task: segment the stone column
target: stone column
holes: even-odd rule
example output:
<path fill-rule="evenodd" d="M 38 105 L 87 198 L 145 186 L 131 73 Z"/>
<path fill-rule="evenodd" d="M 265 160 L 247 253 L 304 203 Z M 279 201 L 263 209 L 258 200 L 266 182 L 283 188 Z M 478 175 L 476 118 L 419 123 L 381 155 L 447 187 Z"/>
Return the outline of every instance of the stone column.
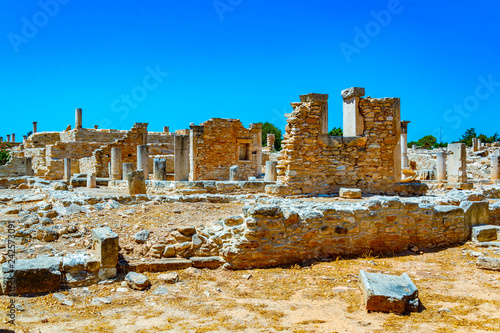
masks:
<path fill-rule="evenodd" d="M 202 135 L 204 131 L 204 126 L 197 126 L 193 124 L 190 124 L 190 133 L 189 131 L 190 138 L 190 142 L 189 147 L 190 151 L 189 158 L 189 180 L 193 181 L 198 179 L 197 169 L 198 141 Z"/>
<path fill-rule="evenodd" d="M 113 180 L 121 180 L 122 174 L 122 163 L 121 148 L 117 147 L 113 147 L 115 148 L 111 148 L 111 172 L 110 179 Z"/>
<path fill-rule="evenodd" d="M 446 180 L 447 157 L 447 153 L 445 152 L 438 152 L 437 155 L 437 180 L 442 180 L 440 181 Z"/>
<path fill-rule="evenodd" d="M 75 111 L 75 129 L 82 128 L 82 109 L 80 108 L 76 108 Z"/>
<path fill-rule="evenodd" d="M 275 161 L 267 161 L 266 164 L 264 181 L 269 182 L 275 182 L 277 179 L 277 162 Z"/>
<path fill-rule="evenodd" d="M 233 166 L 231 167 L 230 168 L 230 181 L 239 181 L 239 166 Z"/>
<path fill-rule="evenodd" d="M 144 171 L 142 170 L 136 170 L 127 174 L 128 187 L 129 191 L 129 195 L 146 194 L 146 186 L 145 182 Z"/>
<path fill-rule="evenodd" d="M 162 158 L 154 158 L 153 178 L 154 180 L 161 181 L 165 181 L 166 179 L 166 159 Z"/>
<path fill-rule="evenodd" d="M 359 98 L 365 96 L 365 89 L 360 87 L 353 87 L 343 90 L 341 93 L 343 100 L 343 136 L 347 137 L 358 136 L 362 136 L 364 131 L 364 121 L 358 108 L 359 104 Z"/>
<path fill-rule="evenodd" d="M 11 140 L 10 135 L 7 135 L 7 142 L 11 142 Z"/>
<path fill-rule="evenodd" d="M 407 169 L 409 165 L 408 163 L 407 144 L 407 128 L 410 121 L 402 121 L 401 124 L 401 149 L 402 163 L 402 167 L 403 169 Z"/>
<path fill-rule="evenodd" d="M 36 133 L 37 133 L 37 122 L 33 122 L 33 134 Z"/>
<path fill-rule="evenodd" d="M 87 175 L 87 188 L 96 188 L 97 186 L 97 184 L 96 175 L 93 173 Z"/>
<path fill-rule="evenodd" d="M 94 129 L 97 130 L 99 126 L 100 125 L 93 125 Z"/>
<path fill-rule="evenodd" d="M 174 135 L 174 181 L 185 181 L 189 180 L 189 167 L 190 163 L 189 144 L 190 138 L 186 135 Z"/>
<path fill-rule="evenodd" d="M 163 132 L 165 133 L 169 133 L 169 127 L 168 126 L 164 126 L 163 128 Z"/>
<path fill-rule="evenodd" d="M 413 144 L 412 147 L 413 152 L 415 153 L 417 150 L 417 145 Z"/>
<path fill-rule="evenodd" d="M 267 134 L 267 147 L 269 151 L 273 151 L 275 148 L 275 135 L 273 134 Z"/>
<path fill-rule="evenodd" d="M 64 158 L 64 179 L 69 181 L 71 177 L 71 159 L 69 158 Z"/>
<path fill-rule="evenodd" d="M 111 161 L 109 161 L 108 164 L 108 174 L 110 180 L 111 178 L 112 171 L 111 166 Z"/>
<path fill-rule="evenodd" d="M 448 177 L 448 181 L 452 182 L 465 183 L 467 182 L 466 149 L 466 145 L 463 143 L 452 143 L 454 144 L 449 144 L 448 149 L 449 154 L 447 168 Z"/>
<path fill-rule="evenodd" d="M 15 139 L 15 134 L 14 132 L 11 136 L 13 144 L 14 143 L 16 142 Z"/>
<path fill-rule="evenodd" d="M 492 166 L 491 173 L 491 179 L 492 181 L 496 181 L 500 180 L 500 156 L 498 155 L 494 155 L 492 156 L 491 157 L 491 168 Z"/>
<path fill-rule="evenodd" d="M 134 171 L 135 167 L 134 168 L 134 163 L 123 163 L 122 167 L 123 171 L 123 175 L 122 178 L 123 180 L 127 180 L 127 176 L 130 172 Z"/>
<path fill-rule="evenodd" d="M 147 145 L 138 145 L 137 148 L 137 170 L 143 170 L 144 172 L 144 179 L 149 179 L 148 164 L 149 164 L 148 147 Z"/>
<path fill-rule="evenodd" d="M 257 177 L 261 176 L 262 172 L 262 123 L 252 123 L 254 124 L 250 124 L 250 128 L 252 131 L 254 138 L 256 138 L 255 146 L 253 148 L 255 152 L 256 150 L 256 165 L 255 176 Z"/>
<path fill-rule="evenodd" d="M 0 142 L 3 142 L 3 137 L 0 137 Z"/>

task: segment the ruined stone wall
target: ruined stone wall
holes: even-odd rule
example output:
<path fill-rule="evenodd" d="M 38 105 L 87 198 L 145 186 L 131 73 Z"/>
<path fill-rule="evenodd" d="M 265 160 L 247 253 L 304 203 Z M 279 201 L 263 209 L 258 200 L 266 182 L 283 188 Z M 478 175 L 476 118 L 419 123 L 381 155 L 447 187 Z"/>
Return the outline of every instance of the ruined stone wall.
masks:
<path fill-rule="evenodd" d="M 240 169 L 240 179 L 245 180 L 252 176 L 256 176 L 258 168 L 260 171 L 261 159 L 261 138 L 262 124 L 251 124 L 248 129 L 244 128 L 240 120 L 234 119 L 227 119 L 213 118 L 203 123 L 199 126 L 192 126 L 190 139 L 191 151 L 190 180 L 229 180 L 229 169 L 231 166 L 238 165 Z"/>
<path fill-rule="evenodd" d="M 27 157 L 19 157 L 11 156 L 10 160 L 4 165 L 0 165 L 0 177 L 12 177 L 32 175 L 33 174 L 31 166 L 31 158 Z"/>
<path fill-rule="evenodd" d="M 108 163 L 111 159 L 111 149 L 116 147 L 121 148 L 122 159 L 122 163 L 134 163 L 135 166 L 137 162 L 137 146 L 144 144 L 147 133 L 147 123 L 136 123 L 132 128 L 123 138 L 101 147 L 101 148 L 94 151 L 92 155 L 93 159 L 90 161 L 95 165 L 91 166 L 86 166 L 85 169 L 94 170 L 97 177 L 109 177 Z M 89 161 L 85 160 L 85 164 Z"/>
<path fill-rule="evenodd" d="M 24 143 L 24 147 L 27 148 L 44 148 L 47 146 L 45 145 L 50 145 L 54 144 L 59 141 L 60 141 L 60 132 L 38 132 L 40 133 L 35 133 L 29 136 Z"/>
<path fill-rule="evenodd" d="M 489 209 L 490 219 L 489 224 L 495 225 L 499 225 L 500 227 L 500 201 L 496 201 L 492 206 L 491 204 Z"/>
<path fill-rule="evenodd" d="M 359 122 L 356 126 L 362 126 L 361 135 L 349 137 L 334 137 L 327 135 L 324 124 L 328 109 L 327 104 L 328 95 L 312 94 L 301 96 L 302 102 L 292 104 L 293 112 L 288 116 L 285 135 L 282 144 L 283 149 L 278 160 L 278 183 L 286 186 L 290 194 L 326 194 L 338 192 L 340 187 L 356 187 L 361 189 L 366 193 L 393 193 L 392 185 L 400 180 L 400 150 L 399 144 L 400 136 L 400 103 L 398 98 L 362 98 L 356 97 L 356 105 Z"/>
<path fill-rule="evenodd" d="M 343 205 L 326 203 L 294 205 L 260 205 L 244 207 L 244 216 L 225 219 L 222 230 L 214 234 L 213 242 L 222 242 L 222 255 L 232 268 L 270 267 L 291 264 L 311 259 L 334 258 L 338 256 L 360 255 L 371 251 L 375 253 L 389 253 L 405 251 L 411 246 L 415 245 L 421 248 L 432 248 L 451 245 L 467 240 L 470 235 L 471 226 L 464 209 L 457 206 L 436 206 L 407 201 L 402 201 L 398 198 L 378 198 L 359 204 Z"/>
<path fill-rule="evenodd" d="M 173 133 L 155 132 L 148 132 L 148 135 L 147 140 L 148 144 L 172 144 L 172 146 L 174 141 L 173 137 L 174 137 Z"/>
<path fill-rule="evenodd" d="M 29 149 L 24 149 L 19 155 L 19 157 L 31 157 L 32 161 L 32 166 L 34 173 L 35 176 L 40 176 L 38 177 L 44 176 L 47 171 L 46 160 L 45 154 L 47 149 L 43 148 L 27 148 Z"/>
<path fill-rule="evenodd" d="M 61 142 L 98 142 L 102 144 L 110 143 L 116 140 L 121 139 L 129 132 L 125 130 L 101 129 L 88 129 L 82 128 L 80 129 L 74 129 L 69 131 L 65 131 L 61 132 Z"/>

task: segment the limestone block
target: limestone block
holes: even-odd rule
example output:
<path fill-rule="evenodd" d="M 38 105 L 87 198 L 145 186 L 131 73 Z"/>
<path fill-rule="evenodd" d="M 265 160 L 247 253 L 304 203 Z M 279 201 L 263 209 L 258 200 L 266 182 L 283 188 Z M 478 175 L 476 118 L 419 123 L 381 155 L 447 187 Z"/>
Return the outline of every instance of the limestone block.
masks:
<path fill-rule="evenodd" d="M 130 272 L 126 275 L 125 280 L 130 288 L 138 290 L 142 290 L 146 289 L 151 286 L 151 283 L 148 278 L 144 275 L 139 273 L 134 272 Z"/>
<path fill-rule="evenodd" d="M 128 184 L 129 195 L 147 194 L 146 193 L 146 185 L 145 181 L 144 172 L 143 170 L 136 170 L 127 174 L 127 178 Z"/>
<path fill-rule="evenodd" d="M 277 161 L 267 161 L 266 163 L 265 176 L 264 181 L 269 182 L 275 182 L 277 179 L 277 168 L 276 170 L 277 165 Z"/>
<path fill-rule="evenodd" d="M 499 238 L 498 236 L 500 233 L 500 228 L 499 226 L 487 225 L 478 225 L 472 227 L 472 241 L 475 242 L 486 242 L 495 241 Z"/>
<path fill-rule="evenodd" d="M 483 225 L 489 223 L 489 202 L 485 201 L 465 201 L 460 203 L 460 208 L 464 209 L 465 215 L 465 225 L 471 230 L 470 228 L 477 225 Z"/>
<path fill-rule="evenodd" d="M 12 292 L 23 295 L 28 294 L 35 294 L 54 291 L 59 289 L 61 282 L 61 262 L 58 258 L 41 256 L 34 259 L 18 259 L 12 268 L 8 262 L 2 264 L 1 284 L 3 292 L 6 294 Z"/>
<path fill-rule="evenodd" d="M 240 172 L 239 166 L 234 166 L 230 167 L 230 181 L 238 181 L 239 179 L 239 170 Z"/>
<path fill-rule="evenodd" d="M 361 198 L 362 194 L 362 191 L 359 189 L 345 188 L 341 188 L 339 191 L 339 197 L 349 199 L 356 199 Z"/>
<path fill-rule="evenodd" d="M 363 97 L 365 94 L 365 88 L 361 87 L 352 87 L 341 91 L 341 95 L 344 100 L 347 99 L 354 97 Z"/>
<path fill-rule="evenodd" d="M 108 227 L 101 227 L 92 230 L 92 234 L 93 248 L 97 253 L 97 257 L 100 261 L 101 267 L 106 268 L 111 268 L 116 267 L 118 260 L 118 254 L 119 250 L 118 241 L 118 235 L 114 232 Z"/>
<path fill-rule="evenodd" d="M 500 271 L 500 258 L 489 257 L 479 256 L 477 260 L 477 266 L 480 268 L 484 269 Z"/>
<path fill-rule="evenodd" d="M 417 312 L 419 306 L 418 291 L 415 285 L 410 278 L 405 272 L 400 276 L 382 274 L 370 273 L 360 270 L 360 286 L 362 290 L 367 311 L 393 312 L 398 313 L 413 312 Z"/>

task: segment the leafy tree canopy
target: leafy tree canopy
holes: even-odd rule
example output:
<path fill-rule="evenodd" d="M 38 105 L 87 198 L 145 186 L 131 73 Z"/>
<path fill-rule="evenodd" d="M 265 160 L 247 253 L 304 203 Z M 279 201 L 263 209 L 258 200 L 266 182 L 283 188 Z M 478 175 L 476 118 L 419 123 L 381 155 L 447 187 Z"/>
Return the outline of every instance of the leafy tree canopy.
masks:
<path fill-rule="evenodd" d="M 343 132 L 342 128 L 338 127 L 339 128 L 335 127 L 328 133 L 331 136 L 343 136 Z"/>
<path fill-rule="evenodd" d="M 281 150 L 282 137 L 282 133 L 280 129 L 279 129 L 274 125 L 268 122 L 264 122 L 262 128 L 262 145 L 265 146 L 267 145 L 267 134 L 274 134 L 275 136 L 275 150 Z"/>

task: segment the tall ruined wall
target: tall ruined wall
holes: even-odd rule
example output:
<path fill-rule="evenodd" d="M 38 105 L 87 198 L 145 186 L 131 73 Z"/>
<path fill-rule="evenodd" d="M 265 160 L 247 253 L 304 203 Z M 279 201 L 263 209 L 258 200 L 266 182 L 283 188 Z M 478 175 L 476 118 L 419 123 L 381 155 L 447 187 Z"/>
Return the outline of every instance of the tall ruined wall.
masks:
<path fill-rule="evenodd" d="M 354 136 L 335 137 L 327 135 L 327 103 L 328 95 L 310 94 L 301 96 L 302 102 L 292 103 L 293 112 L 288 116 L 285 135 L 282 144 L 283 149 L 278 160 L 278 183 L 286 186 L 289 194 L 326 194 L 338 192 L 340 187 L 357 187 L 368 193 L 393 193 L 392 185 L 400 180 L 400 163 L 398 159 L 400 152 L 399 142 L 400 136 L 400 107 L 398 98 L 356 98 L 356 108 L 357 124 L 354 124 L 360 135 Z"/>
<path fill-rule="evenodd" d="M 45 145 L 50 145 L 54 144 L 59 141 L 60 141 L 60 132 L 38 132 L 40 133 L 35 133 L 31 135 L 25 140 L 24 145 L 25 148 L 44 148 L 47 146 Z"/>
<path fill-rule="evenodd" d="M 471 231 L 471 213 L 475 208 L 466 209 L 456 206 L 437 206 L 406 201 L 402 201 L 398 198 L 379 198 L 355 205 L 343 205 L 330 203 L 291 205 L 284 204 L 248 206 L 244 208 L 244 216 L 227 218 L 223 224 L 223 230 L 214 235 L 214 242 L 222 242 L 222 255 L 232 268 L 270 267 L 291 264 L 311 259 L 333 258 L 340 256 L 359 255 L 371 251 L 377 253 L 389 253 L 406 251 L 410 246 L 415 245 L 421 248 L 432 248 L 451 245 L 467 240 Z"/>
<path fill-rule="evenodd" d="M 40 176 L 38 177 L 44 176 L 47 171 L 46 161 L 47 162 L 45 155 L 46 152 L 45 145 L 44 148 L 28 148 L 23 150 L 20 154 L 24 157 L 30 157 L 32 162 L 32 167 L 35 176 Z"/>
<path fill-rule="evenodd" d="M 88 165 L 89 160 L 85 160 L 86 165 L 84 169 L 93 171 L 97 177 L 109 177 L 108 163 L 111 161 L 111 148 L 121 148 L 122 163 L 134 163 L 135 166 L 137 162 L 137 146 L 145 144 L 147 133 L 147 123 L 135 123 L 131 130 L 121 139 L 117 140 L 98 149 L 93 152 L 91 161 L 93 166 Z"/>
<path fill-rule="evenodd" d="M 31 164 L 31 157 L 21 157 L 11 156 L 10 160 L 4 165 L 0 165 L 0 177 L 10 177 L 25 176 L 29 176 L 33 175 Z"/>
<path fill-rule="evenodd" d="M 213 118 L 203 123 L 199 126 L 191 126 L 190 135 L 191 154 L 190 155 L 190 180 L 229 180 L 229 169 L 231 166 L 238 165 L 240 169 L 240 179 L 245 180 L 252 176 L 256 176 L 258 168 L 261 164 L 261 138 L 262 124 L 251 124 L 249 129 L 244 128 L 240 120 L 234 119 L 227 119 Z"/>

